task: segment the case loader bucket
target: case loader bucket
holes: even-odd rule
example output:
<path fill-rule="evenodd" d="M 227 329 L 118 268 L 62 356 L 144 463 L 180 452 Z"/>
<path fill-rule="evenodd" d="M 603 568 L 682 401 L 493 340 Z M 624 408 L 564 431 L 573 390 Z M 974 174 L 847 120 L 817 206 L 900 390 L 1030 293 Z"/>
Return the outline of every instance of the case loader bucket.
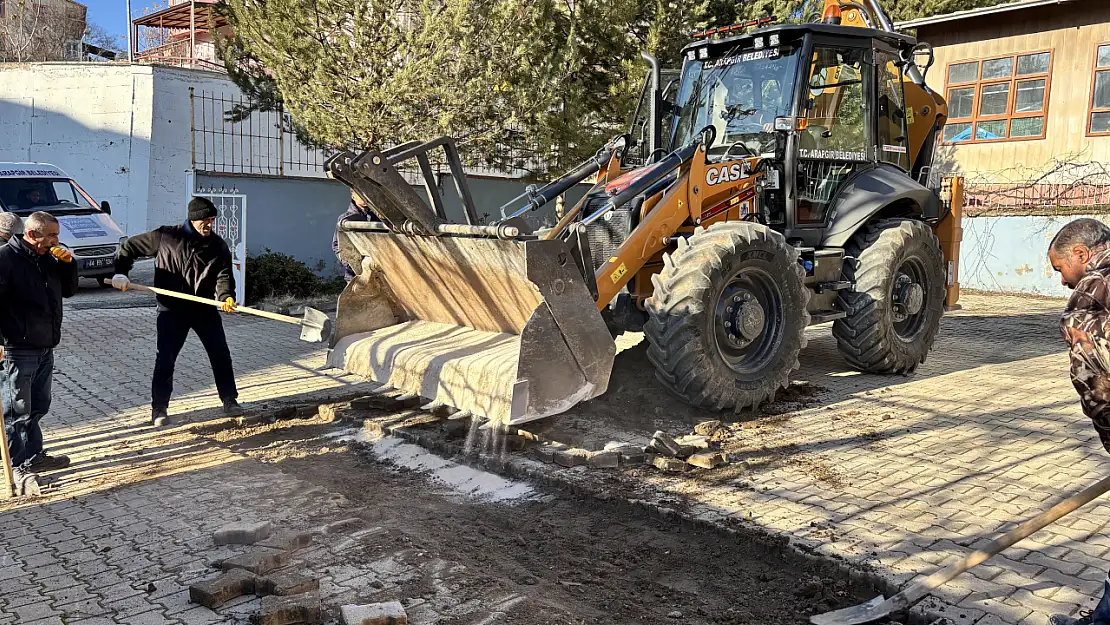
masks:
<path fill-rule="evenodd" d="M 516 424 L 564 412 L 578 403 L 605 392 L 615 357 L 615 344 L 565 244 L 560 241 L 520 240 L 458 236 L 413 236 L 392 232 L 347 230 L 340 233 L 341 255 L 352 260 L 361 259 L 361 271 L 340 296 L 329 364 L 416 395 L 505 424 Z"/>

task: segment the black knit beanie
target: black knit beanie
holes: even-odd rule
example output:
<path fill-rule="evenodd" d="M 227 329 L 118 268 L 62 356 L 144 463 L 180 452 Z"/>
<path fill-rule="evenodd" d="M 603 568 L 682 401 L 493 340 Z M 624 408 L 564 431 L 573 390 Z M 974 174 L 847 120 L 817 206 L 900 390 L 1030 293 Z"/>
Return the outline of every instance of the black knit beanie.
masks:
<path fill-rule="evenodd" d="M 205 198 L 199 197 L 194 197 L 188 204 L 188 217 L 189 221 L 200 221 L 205 219 L 217 217 L 217 210 L 211 201 Z"/>

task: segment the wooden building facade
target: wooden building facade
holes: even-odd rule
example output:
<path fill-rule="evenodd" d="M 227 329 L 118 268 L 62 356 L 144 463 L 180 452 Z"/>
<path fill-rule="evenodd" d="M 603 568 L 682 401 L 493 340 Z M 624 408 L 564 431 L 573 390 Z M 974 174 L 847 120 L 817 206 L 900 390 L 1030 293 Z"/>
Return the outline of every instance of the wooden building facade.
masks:
<path fill-rule="evenodd" d="M 950 115 L 934 160 L 935 173 L 956 171 L 967 176 L 973 197 L 1012 187 L 1010 199 L 995 199 L 995 203 L 1036 203 L 1065 205 L 1110 204 L 1110 98 L 1110 0 L 1025 0 L 998 6 L 924 18 L 898 24 L 900 30 L 915 30 L 919 40 L 932 44 L 936 61 L 927 74 L 927 83 L 947 99 Z"/>

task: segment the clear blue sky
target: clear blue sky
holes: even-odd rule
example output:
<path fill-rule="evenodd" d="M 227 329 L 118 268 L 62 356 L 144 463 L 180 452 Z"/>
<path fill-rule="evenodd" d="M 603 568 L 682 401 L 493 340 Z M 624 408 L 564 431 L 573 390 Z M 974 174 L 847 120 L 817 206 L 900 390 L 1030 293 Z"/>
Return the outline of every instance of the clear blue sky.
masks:
<path fill-rule="evenodd" d="M 126 0 L 77 0 L 88 7 L 87 20 L 100 26 L 113 35 L 126 36 L 127 30 Z M 156 0 L 132 0 L 132 9 L 136 15 L 141 15 L 144 8 L 154 5 Z M 125 38 L 122 43 L 125 47 Z"/>

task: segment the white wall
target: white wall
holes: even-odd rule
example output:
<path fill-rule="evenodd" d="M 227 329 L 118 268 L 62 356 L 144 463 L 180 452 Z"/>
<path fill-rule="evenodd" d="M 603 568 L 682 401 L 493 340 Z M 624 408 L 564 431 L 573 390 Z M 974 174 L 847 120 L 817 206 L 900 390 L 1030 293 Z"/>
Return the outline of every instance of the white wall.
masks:
<path fill-rule="evenodd" d="M 960 255 L 959 280 L 962 287 L 996 292 L 1023 293 L 1057 297 L 1069 297 L 1070 291 L 1060 283 L 1060 275 L 1054 271 L 1047 258 L 1048 245 L 1054 235 L 1070 221 L 1088 216 L 1110 224 L 1108 215 L 1070 215 L 1066 216 L 1013 216 L 964 218 Z"/>
<path fill-rule="evenodd" d="M 184 220 L 185 173 L 192 165 L 190 126 L 189 87 L 238 95 L 238 89 L 224 76 L 211 72 L 141 65 L 81 63 L 42 63 L 34 64 L 0 64 L 0 161 L 33 161 L 54 163 L 75 178 L 98 201 L 110 201 L 115 219 L 129 236 L 166 224 Z"/>
<path fill-rule="evenodd" d="M 198 94 L 203 90 L 209 93 L 225 93 L 229 96 L 237 96 L 241 93 L 232 82 L 222 75 L 204 71 L 158 67 L 153 76 L 151 130 L 147 228 L 184 221 L 185 215 L 185 172 L 192 168 L 192 138 L 190 130 L 191 115 L 189 90 L 192 86 Z"/>
<path fill-rule="evenodd" d="M 60 167 L 76 179 L 97 201 L 106 200 L 112 204 L 114 218 L 127 232 L 138 232 L 144 227 L 149 175 L 149 156 L 151 68 L 139 65 L 60 64 L 0 64 L 0 160 L 49 162 Z"/>

